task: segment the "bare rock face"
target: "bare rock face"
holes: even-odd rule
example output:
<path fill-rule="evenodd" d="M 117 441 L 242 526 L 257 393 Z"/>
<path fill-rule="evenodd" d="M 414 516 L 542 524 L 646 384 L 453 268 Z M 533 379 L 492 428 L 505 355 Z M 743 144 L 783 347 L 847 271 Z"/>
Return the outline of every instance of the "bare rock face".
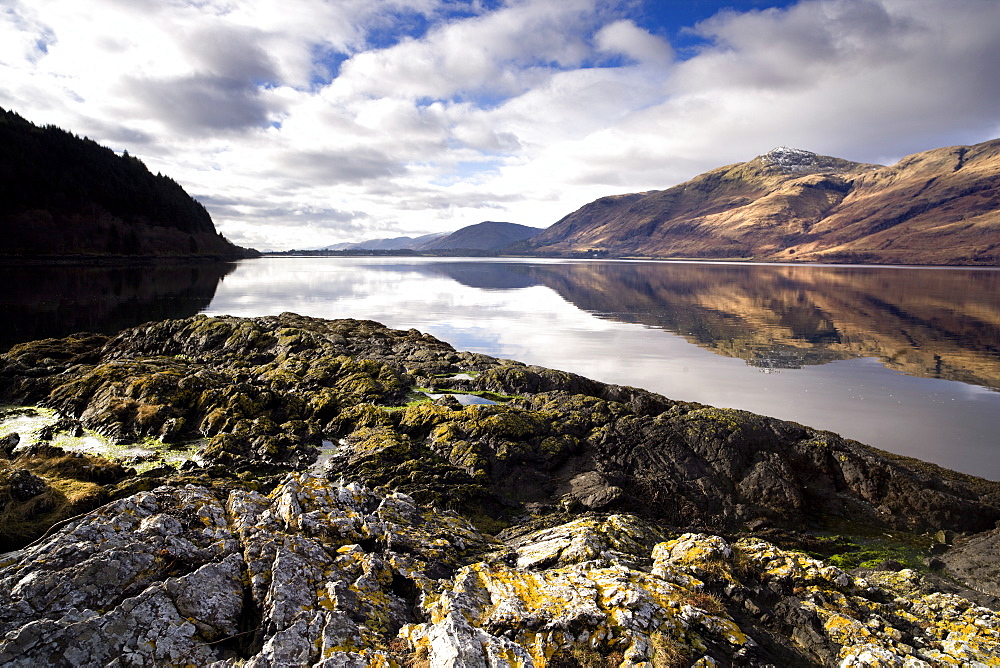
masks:
<path fill-rule="evenodd" d="M 15 448 L 16 448 L 20 441 L 20 435 L 15 432 L 8 435 L 0 439 L 0 456 L 7 458 L 11 457 Z"/>
<path fill-rule="evenodd" d="M 498 540 L 483 535 L 457 515 L 420 506 L 406 495 L 332 483 L 319 476 L 295 474 L 268 495 L 233 490 L 223 501 L 204 488 L 160 488 L 113 502 L 25 550 L 7 554 L 0 561 L 0 664 L 7 666 L 162 666 L 463 666 L 638 665 L 914 665 L 1000 660 L 1000 616 L 952 594 L 923 594 L 914 571 L 873 574 L 874 581 L 858 580 L 838 568 L 752 537 L 731 543 L 718 536 L 688 533 L 670 539 L 638 518 L 626 515 L 591 516 Z"/>

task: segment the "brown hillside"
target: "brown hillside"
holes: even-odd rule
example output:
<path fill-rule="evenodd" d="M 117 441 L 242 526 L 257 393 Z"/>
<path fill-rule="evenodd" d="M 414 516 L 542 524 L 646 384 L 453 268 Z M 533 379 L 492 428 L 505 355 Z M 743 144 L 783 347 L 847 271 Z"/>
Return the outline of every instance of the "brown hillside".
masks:
<path fill-rule="evenodd" d="M 853 162 L 782 147 L 744 163 L 720 167 L 667 190 L 602 198 L 570 214 L 530 242 L 538 252 L 574 254 L 597 250 L 613 255 L 638 255 L 642 256 L 926 264 L 1000 265 L 1000 139 L 980 144 L 938 149 L 910 156 L 890 167 Z"/>

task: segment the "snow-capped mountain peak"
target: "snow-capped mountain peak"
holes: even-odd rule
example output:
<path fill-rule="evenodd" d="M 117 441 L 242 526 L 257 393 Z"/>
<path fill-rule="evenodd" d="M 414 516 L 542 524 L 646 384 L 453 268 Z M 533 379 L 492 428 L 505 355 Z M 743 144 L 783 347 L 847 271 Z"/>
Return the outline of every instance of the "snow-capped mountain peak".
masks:
<path fill-rule="evenodd" d="M 773 149 L 759 157 L 765 165 L 774 166 L 786 172 L 810 171 L 818 166 L 817 154 L 804 150 L 781 146 Z"/>

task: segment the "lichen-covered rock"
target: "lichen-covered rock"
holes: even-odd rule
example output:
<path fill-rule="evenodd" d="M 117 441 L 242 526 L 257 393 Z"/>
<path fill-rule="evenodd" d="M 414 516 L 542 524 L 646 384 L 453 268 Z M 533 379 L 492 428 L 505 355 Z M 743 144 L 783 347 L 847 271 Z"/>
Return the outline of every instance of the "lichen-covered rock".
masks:
<path fill-rule="evenodd" d="M 6 555 L 0 563 L 0 594 L 7 603 L 0 611 L 0 665 L 109 665 L 117 658 L 121 665 L 207 665 L 215 661 L 248 660 L 248 665 L 310 665 L 347 658 L 360 665 L 384 653 L 400 627 L 413 621 L 419 593 L 495 544 L 456 515 L 423 508 L 401 494 L 377 495 L 357 485 L 336 486 L 316 476 L 291 477 L 269 496 L 234 490 L 225 503 L 203 488 L 161 488 L 116 501 L 24 551 Z"/>
<path fill-rule="evenodd" d="M 995 593 L 1000 484 L 880 452 L 829 433 L 740 411 L 674 401 L 634 388 L 602 384 L 572 374 L 456 351 L 432 337 L 357 320 L 329 321 L 284 314 L 265 318 L 200 317 L 142 325 L 113 337 L 83 336 L 21 344 L 0 357 L 0 400 L 57 410 L 51 434 L 31 434 L 0 460 L 1 548 L 25 548 L 0 557 L 0 665 L 27 665 L 405 666 L 922 665 L 999 662 L 996 614 L 958 595 L 964 590 L 907 569 L 858 575 L 745 533 L 763 529 L 770 540 L 821 548 L 825 539 L 801 529 L 835 522 L 865 530 L 949 531 L 954 546 L 937 561 L 986 594 Z M 200 448 L 178 470 L 162 464 L 138 475 L 106 460 L 63 451 L 44 439 L 87 428 L 119 442 L 142 439 L 144 447 L 170 449 L 191 438 Z M 425 399 L 428 390 L 480 394 L 500 403 L 472 405 Z"/>
<path fill-rule="evenodd" d="M 731 543 L 715 535 L 687 533 L 668 540 L 661 531 L 633 515 L 592 515 L 532 531 L 508 531 L 504 541 L 485 536 L 457 515 L 421 506 L 403 494 L 332 482 L 316 474 L 289 475 L 270 495 L 234 489 L 224 499 L 205 487 L 163 487 L 109 503 L 26 549 L 0 556 L 0 665 L 131 666 L 191 665 L 202 666 L 428 666 L 693 665 L 776 665 L 911 666 L 1000 662 L 1000 615 L 953 594 L 927 593 L 915 571 L 877 572 L 864 581 L 812 558 L 751 537 Z"/>
<path fill-rule="evenodd" d="M 218 656 L 208 643 L 236 633 L 243 605 L 241 561 L 221 504 L 203 489 L 161 489 L 112 503 L 37 545 L 0 559 L 0 595 L 7 603 L 0 611 L 0 632 L 6 634 L 0 645 L 0 664 L 15 666 L 60 665 L 109 665 L 116 659 L 123 665 L 160 665 L 184 662 L 207 663 Z"/>
<path fill-rule="evenodd" d="M 507 558 L 518 568 L 534 570 L 549 567 L 560 567 L 589 562 L 594 565 L 606 565 L 617 563 L 641 567 L 648 566 L 650 549 L 664 539 L 664 535 L 657 529 L 633 516 L 613 514 L 606 516 L 588 516 L 543 529 L 532 531 L 510 529 L 500 535 L 510 553 Z"/>

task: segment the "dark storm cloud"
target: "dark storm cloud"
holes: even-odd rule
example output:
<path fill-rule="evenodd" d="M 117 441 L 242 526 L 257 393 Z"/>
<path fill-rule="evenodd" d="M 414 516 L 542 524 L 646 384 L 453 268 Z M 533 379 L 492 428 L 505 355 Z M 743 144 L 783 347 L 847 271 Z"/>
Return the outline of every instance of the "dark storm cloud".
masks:
<path fill-rule="evenodd" d="M 240 218 L 245 216 L 242 209 L 247 203 L 245 200 L 213 195 L 202 195 L 192 192 L 192 196 L 205 206 L 209 211 L 213 218 Z"/>
<path fill-rule="evenodd" d="M 297 225 L 307 225 L 312 228 L 329 229 L 351 232 L 358 231 L 370 227 L 371 218 L 368 214 L 358 211 L 346 211 L 334 208 L 315 207 L 311 206 L 303 208 L 293 208 L 275 207 L 259 210 L 254 213 L 255 217 Z"/>
<path fill-rule="evenodd" d="M 95 122 L 91 124 L 98 129 L 98 134 L 108 142 L 125 146 L 142 146 L 150 144 L 154 142 L 156 138 L 147 132 L 118 124 L 103 122 Z"/>

